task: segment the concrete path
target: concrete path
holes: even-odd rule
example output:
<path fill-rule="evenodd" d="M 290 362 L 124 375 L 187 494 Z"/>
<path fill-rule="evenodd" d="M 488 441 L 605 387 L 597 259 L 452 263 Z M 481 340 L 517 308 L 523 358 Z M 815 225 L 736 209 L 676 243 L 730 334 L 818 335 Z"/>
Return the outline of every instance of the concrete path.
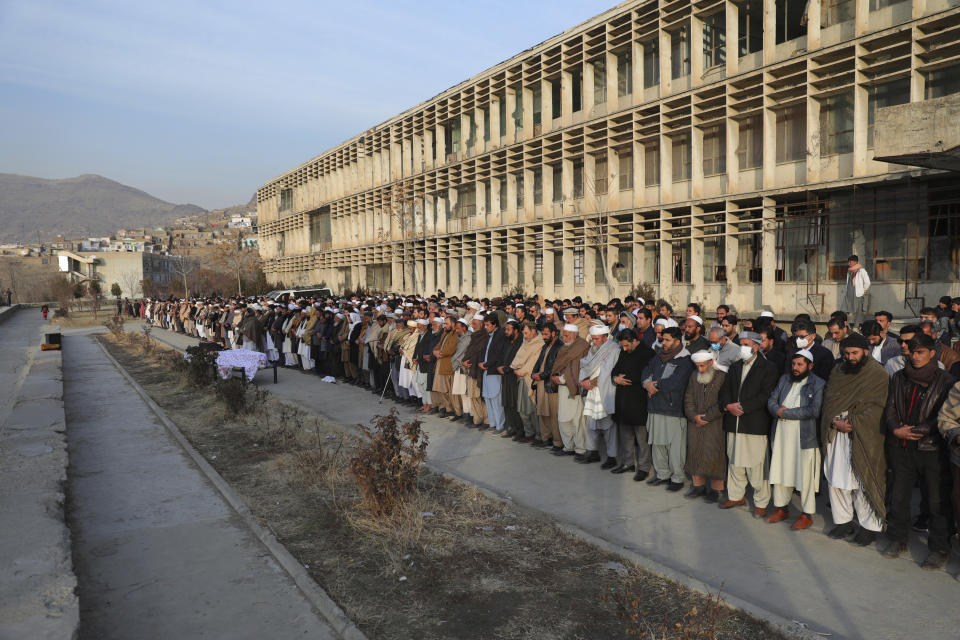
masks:
<path fill-rule="evenodd" d="M 168 433 L 147 406 L 88 336 L 75 333 L 64 335 L 64 384 L 70 460 L 70 524 L 74 541 L 74 554 L 81 606 L 81 638 L 234 638 L 336 638 L 334 633 L 246 526 Z"/>
<path fill-rule="evenodd" d="M 591 465 L 574 464 L 570 457 L 559 457 L 432 417 L 424 421 L 430 437 L 429 460 L 431 466 L 511 497 L 519 504 L 539 509 L 605 540 L 634 551 L 789 620 L 799 621 L 814 631 L 830 634 L 832 638 L 895 639 L 913 637 L 920 628 L 926 638 L 959 638 L 957 605 L 960 585 L 951 575 L 960 571 L 960 558 L 953 554 L 947 572 L 925 572 L 917 565 L 926 555 L 925 542 L 912 535 L 909 555 L 897 560 L 885 560 L 874 546 L 862 548 L 823 535 L 832 525 L 822 495 L 814 525 L 806 531 L 792 532 L 786 522 L 774 525 L 755 519 L 744 509 L 728 511 L 633 481 L 630 473 L 616 476 Z M 390 402 L 378 406 L 376 396 L 352 386 L 322 383 L 316 376 L 280 368 L 278 385 L 272 384 L 272 370 L 262 370 L 255 380 L 269 391 L 342 424 L 368 423 L 373 415 L 389 411 Z M 196 340 L 156 328 L 152 335 L 182 349 Z M 800 514 L 796 497 L 792 512 Z M 403 408 L 402 415 L 411 415 L 411 409 Z"/>

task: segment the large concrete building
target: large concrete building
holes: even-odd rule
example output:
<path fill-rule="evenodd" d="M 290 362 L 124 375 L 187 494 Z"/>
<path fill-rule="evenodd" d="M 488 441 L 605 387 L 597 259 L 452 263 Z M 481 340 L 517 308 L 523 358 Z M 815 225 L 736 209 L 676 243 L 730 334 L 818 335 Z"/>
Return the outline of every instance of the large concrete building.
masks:
<path fill-rule="evenodd" d="M 674 302 L 698 300 L 710 306 L 726 302 L 745 312 L 767 307 L 779 312 L 826 313 L 840 305 L 849 254 L 858 254 L 873 278 L 871 306 L 907 316 L 942 294 L 960 295 L 960 186 L 942 141 L 915 139 L 959 128 L 956 120 L 914 127 L 911 137 L 889 130 L 951 103 L 956 114 L 960 88 L 960 0 L 637 0 L 626 2 L 465 81 L 267 182 L 257 193 L 261 253 L 269 281 L 291 284 L 327 282 L 330 286 L 496 295 L 516 286 L 548 297 L 580 295 L 593 301 L 627 293 L 634 283 L 648 283 Z M 941 151 L 941 164 L 929 161 Z"/>

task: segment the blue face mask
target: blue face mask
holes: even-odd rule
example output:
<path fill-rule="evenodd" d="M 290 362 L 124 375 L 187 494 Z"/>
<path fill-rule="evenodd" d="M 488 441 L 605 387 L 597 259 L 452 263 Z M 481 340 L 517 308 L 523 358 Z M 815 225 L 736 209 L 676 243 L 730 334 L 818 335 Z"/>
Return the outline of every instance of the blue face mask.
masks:
<path fill-rule="evenodd" d="M 714 351 L 720 351 L 722 347 L 723 346 L 719 343 L 711 343 L 710 348 Z"/>
<path fill-rule="evenodd" d="M 618 329 L 621 331 L 625 330 L 630 327 L 629 326 L 629 325 L 621 323 L 621 324 L 618 325 Z"/>

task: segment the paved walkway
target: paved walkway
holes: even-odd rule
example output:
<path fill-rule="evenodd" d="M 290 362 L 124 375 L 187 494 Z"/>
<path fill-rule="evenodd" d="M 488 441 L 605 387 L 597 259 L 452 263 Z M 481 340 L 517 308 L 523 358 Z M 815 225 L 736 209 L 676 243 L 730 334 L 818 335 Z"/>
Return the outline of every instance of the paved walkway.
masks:
<path fill-rule="evenodd" d="M 424 422 L 430 436 L 429 461 L 432 466 L 513 498 L 517 503 L 539 509 L 610 542 L 635 551 L 751 603 L 835 638 L 898 639 L 915 636 L 919 629 L 929 638 L 959 638 L 957 605 L 960 585 L 952 576 L 960 570 L 960 559 L 954 554 L 946 572 L 925 572 L 917 566 L 926 553 L 925 544 L 914 535 L 911 540 L 910 553 L 898 560 L 884 560 L 875 546 L 860 549 L 846 542 L 830 540 L 823 533 L 832 526 L 822 495 L 814 526 L 803 532 L 790 531 L 788 523 L 773 525 L 755 519 L 746 509 L 723 511 L 712 505 L 632 481 L 631 474 L 615 475 L 599 470 L 599 465 L 577 465 L 568 457 L 560 457 L 431 417 Z M 316 376 L 280 368 L 278 385 L 272 384 L 272 370 L 262 370 L 255 380 L 270 391 L 343 424 L 368 423 L 373 415 L 388 411 L 390 403 L 379 405 L 372 394 L 349 385 L 322 384 Z M 182 349 L 196 340 L 156 328 L 152 335 Z M 800 513 L 795 498 L 794 515 Z"/>
<path fill-rule="evenodd" d="M 70 459 L 70 518 L 80 598 L 82 638 L 252 638 L 336 638 L 332 630 L 170 435 L 89 336 L 76 333 L 64 335 L 64 383 Z"/>

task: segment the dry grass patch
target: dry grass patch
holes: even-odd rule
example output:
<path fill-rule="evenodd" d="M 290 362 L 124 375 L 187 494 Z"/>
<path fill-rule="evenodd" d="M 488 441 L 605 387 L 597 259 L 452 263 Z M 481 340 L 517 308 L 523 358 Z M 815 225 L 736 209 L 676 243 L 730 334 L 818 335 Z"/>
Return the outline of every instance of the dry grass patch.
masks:
<path fill-rule="evenodd" d="M 349 463 L 368 439 L 344 431 L 268 395 L 254 411 L 230 417 L 210 389 L 191 386 L 163 349 L 152 354 L 137 338 L 127 342 L 104 336 L 106 346 L 249 505 L 255 517 L 269 528 L 354 622 L 372 639 L 453 639 L 474 638 L 544 640 L 640 637 L 662 639 L 771 639 L 783 637 L 761 621 L 650 573 L 562 531 L 550 520 L 524 511 L 506 501 L 491 499 L 474 487 L 422 470 L 405 499 L 378 516 L 367 509 Z"/>

